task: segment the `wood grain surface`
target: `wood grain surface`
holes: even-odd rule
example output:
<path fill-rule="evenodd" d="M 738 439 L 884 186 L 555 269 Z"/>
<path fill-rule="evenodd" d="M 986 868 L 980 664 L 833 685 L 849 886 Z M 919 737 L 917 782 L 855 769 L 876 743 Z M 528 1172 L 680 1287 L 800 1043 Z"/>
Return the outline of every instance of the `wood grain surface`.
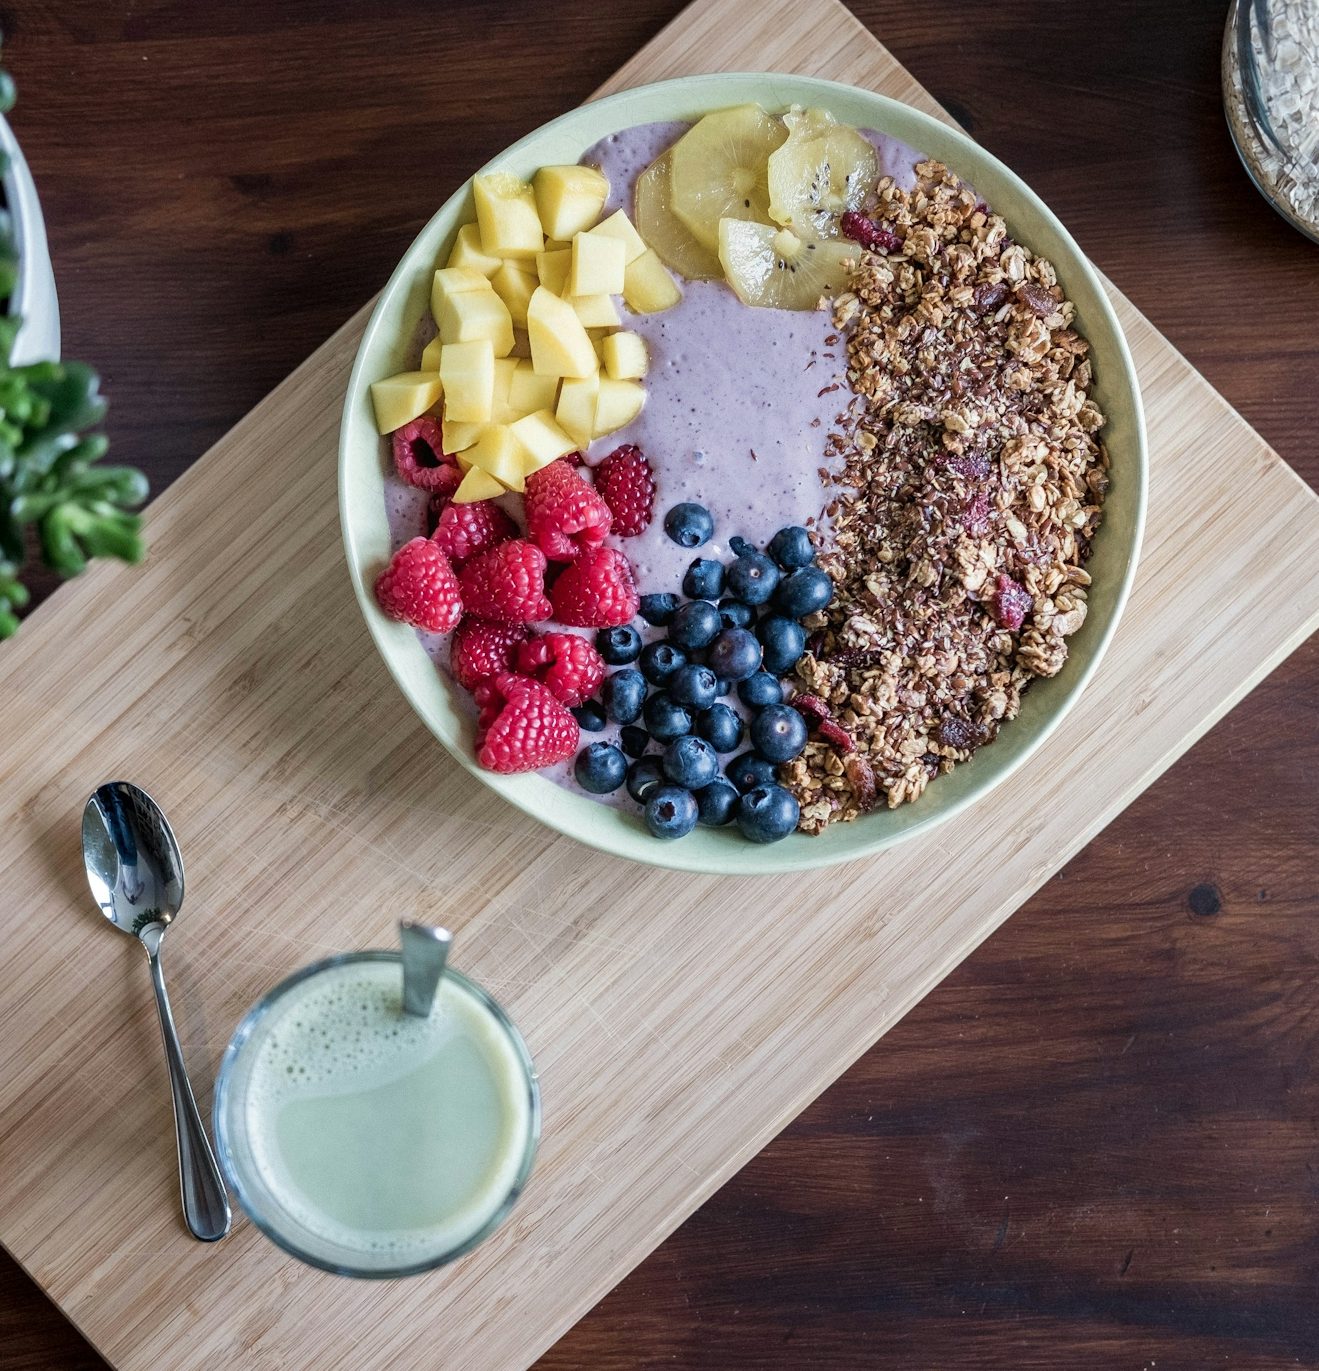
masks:
<path fill-rule="evenodd" d="M 542 1360 L 545 1367 L 1059 1366 L 1256 1367 L 1319 1364 L 1319 1328 L 1312 1293 L 1319 1239 L 1314 1209 L 1315 1088 L 1307 1076 L 1314 1004 L 1317 652 L 1300 651 Z M 637 3 L 612 18 L 580 6 L 435 8 L 419 5 L 112 9 L 64 3 L 3 16 L 23 101 L 16 123 L 47 203 L 71 351 L 101 359 L 116 400 L 112 438 L 164 482 L 184 468 L 382 281 L 410 234 L 470 166 L 596 86 L 677 8 Z M 1319 311 L 1319 254 L 1273 218 L 1247 187 L 1226 142 L 1216 95 L 1217 6 L 967 4 L 858 5 L 862 17 L 933 93 L 1047 197 L 1098 262 L 1313 484 L 1316 478 L 1313 320 Z M 101 1365 L 10 1267 L 0 1297 L 0 1366 L 45 1368 Z"/>

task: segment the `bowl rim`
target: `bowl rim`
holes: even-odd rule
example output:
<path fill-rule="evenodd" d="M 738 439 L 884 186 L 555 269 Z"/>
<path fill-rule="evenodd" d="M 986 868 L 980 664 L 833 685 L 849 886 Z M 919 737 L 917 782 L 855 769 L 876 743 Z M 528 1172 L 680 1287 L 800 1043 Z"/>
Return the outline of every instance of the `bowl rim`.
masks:
<path fill-rule="evenodd" d="M 679 77 L 628 88 L 578 106 L 537 127 L 486 162 L 451 193 L 416 234 L 379 293 L 358 344 L 345 395 L 339 431 L 338 494 L 341 530 L 354 593 L 374 644 L 392 678 L 424 726 L 465 770 L 531 818 L 600 852 L 665 869 L 717 875 L 764 875 L 821 868 L 867 859 L 951 819 L 1007 780 L 1035 753 L 1068 714 L 1102 662 L 1129 598 L 1143 540 L 1148 498 L 1148 448 L 1142 396 L 1129 344 L 1099 273 L 1054 212 L 1025 181 L 958 127 L 894 98 L 844 83 L 780 72 L 721 72 Z M 746 98 L 774 108 L 801 99 L 860 98 L 877 111 L 874 127 L 884 132 L 884 115 L 911 122 L 934 143 L 950 142 L 973 166 L 979 161 L 1027 203 L 1070 257 L 1064 268 L 1070 284 L 1082 277 L 1114 348 L 1104 359 L 1114 391 L 1124 391 L 1131 404 L 1132 445 L 1130 478 L 1134 478 L 1132 525 L 1120 578 L 1112 585 L 1112 607 L 1086 662 L 1076 664 L 1070 655 L 1052 710 L 1036 723 L 1032 737 L 955 797 L 900 827 L 834 850 L 810 835 L 795 834 L 775 845 L 739 843 L 710 852 L 703 845 L 657 841 L 642 827 L 610 822 L 627 818 L 621 811 L 566 791 L 536 772 L 510 776 L 484 771 L 460 741 L 444 738 L 396 661 L 392 632 L 400 627 L 378 610 L 348 519 L 351 426 L 365 394 L 367 359 L 390 302 L 416 266 L 413 258 L 438 221 L 470 195 L 473 178 L 506 163 L 588 110 L 621 112 L 610 127 L 619 132 L 631 126 L 623 111 L 654 93 L 691 94 L 691 105 L 709 111 Z M 573 804 L 544 806 L 544 791 L 522 788 L 529 778 L 597 811 L 601 822 L 572 823 Z M 1059 266 L 1056 247 L 1050 257 Z"/>

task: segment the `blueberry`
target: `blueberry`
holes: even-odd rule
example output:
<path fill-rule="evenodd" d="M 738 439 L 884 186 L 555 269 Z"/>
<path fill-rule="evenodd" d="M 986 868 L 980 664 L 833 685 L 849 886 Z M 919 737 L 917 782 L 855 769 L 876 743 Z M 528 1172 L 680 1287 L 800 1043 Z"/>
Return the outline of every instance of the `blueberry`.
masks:
<path fill-rule="evenodd" d="M 626 665 L 636 660 L 641 650 L 642 645 L 640 636 L 636 629 L 626 626 L 603 629 L 596 633 L 595 646 L 607 664 L 617 666 Z"/>
<path fill-rule="evenodd" d="M 698 821 L 699 811 L 697 801 L 690 791 L 674 785 L 661 785 L 652 791 L 645 803 L 645 822 L 652 835 L 660 839 L 670 840 L 683 837 L 693 829 Z"/>
<path fill-rule="evenodd" d="M 776 784 L 769 784 L 756 787 L 742 796 L 737 808 L 736 821 L 744 837 L 753 842 L 766 843 L 778 841 L 792 833 L 796 828 L 800 814 L 798 802 L 788 790 Z"/>
<path fill-rule="evenodd" d="M 626 668 L 608 675 L 603 684 L 601 692 L 607 717 L 620 724 L 632 723 L 640 716 L 647 689 L 646 681 L 641 672 L 633 668 Z"/>
<path fill-rule="evenodd" d="M 679 669 L 668 682 L 668 692 L 672 699 L 679 703 L 698 710 L 707 708 L 713 704 L 716 697 L 717 677 L 708 666 L 690 664 Z"/>
<path fill-rule="evenodd" d="M 737 556 L 742 557 L 759 551 L 744 538 L 740 536 L 734 536 L 728 540 L 729 549 Z"/>
<path fill-rule="evenodd" d="M 715 693 L 717 698 L 725 697 L 731 693 L 735 683 L 730 679 L 721 677 L 717 679 Z"/>
<path fill-rule="evenodd" d="M 726 705 L 715 704 L 697 714 L 695 725 L 696 734 L 710 743 L 718 753 L 727 753 L 734 751 L 741 743 L 744 730 L 743 721 L 735 711 Z"/>
<path fill-rule="evenodd" d="M 750 726 L 750 738 L 757 751 L 771 762 L 782 763 L 792 760 L 801 753 L 807 742 L 808 730 L 804 717 L 789 705 L 778 704 L 765 706 L 753 719 Z"/>
<path fill-rule="evenodd" d="M 649 734 L 643 729 L 634 725 L 628 725 L 621 728 L 619 732 L 620 746 L 623 752 L 633 759 L 639 758 L 645 753 L 650 741 Z"/>
<path fill-rule="evenodd" d="M 581 705 L 573 708 L 571 711 L 582 729 L 589 732 L 599 732 L 605 727 L 606 717 L 603 706 L 595 700 L 588 700 Z"/>
<path fill-rule="evenodd" d="M 682 588 L 684 594 L 691 599 L 715 599 L 723 592 L 725 575 L 724 567 L 721 562 L 708 559 L 696 559 L 690 565 L 684 577 Z"/>
<path fill-rule="evenodd" d="M 624 781 L 628 768 L 627 760 L 618 748 L 605 742 L 593 742 L 578 753 L 574 767 L 575 779 L 583 789 L 595 794 L 605 794 L 616 790 Z"/>
<path fill-rule="evenodd" d="M 769 601 L 780 581 L 780 570 L 770 558 L 761 553 L 753 551 L 736 559 L 729 567 L 726 578 L 729 594 L 747 605 L 760 605 Z"/>
<path fill-rule="evenodd" d="M 715 751 L 710 743 L 698 737 L 689 735 L 676 739 L 667 746 L 662 757 L 663 770 L 668 780 L 689 790 L 698 790 L 711 783 L 718 775 L 719 765 Z"/>
<path fill-rule="evenodd" d="M 627 790 L 632 799 L 642 804 L 650 792 L 663 783 L 663 773 L 659 757 L 652 755 L 635 760 L 627 770 L 626 781 Z"/>
<path fill-rule="evenodd" d="M 721 622 L 725 628 L 750 628 L 754 621 L 754 612 L 751 607 L 737 600 L 726 598 L 719 602 L 718 608 Z"/>
<path fill-rule="evenodd" d="M 698 808 L 699 823 L 704 826 L 723 826 L 733 819 L 740 797 L 736 788 L 723 779 L 717 779 L 698 791 L 695 796 Z"/>
<path fill-rule="evenodd" d="M 721 628 L 719 613 L 714 605 L 705 600 L 695 600 L 682 605 L 675 615 L 669 627 L 669 640 L 684 649 L 698 649 L 706 646 L 714 640 Z"/>
<path fill-rule="evenodd" d="M 768 551 L 781 568 L 788 570 L 809 566 L 814 561 L 815 553 L 807 530 L 799 526 L 788 526 L 779 530 L 769 542 Z"/>
<path fill-rule="evenodd" d="M 687 664 L 687 654 L 669 642 L 654 642 L 646 645 L 641 652 L 639 665 L 641 673 L 647 681 L 654 685 L 663 685 L 682 667 Z"/>
<path fill-rule="evenodd" d="M 775 606 L 784 614 L 795 619 L 800 619 L 827 606 L 833 598 L 833 583 L 825 572 L 816 567 L 803 567 L 791 572 L 779 585 L 774 597 Z"/>
<path fill-rule="evenodd" d="M 745 704 L 756 707 L 782 702 L 783 694 L 781 683 L 776 676 L 762 669 L 738 685 L 738 697 Z"/>
<path fill-rule="evenodd" d="M 714 526 L 712 517 L 706 508 L 694 502 L 683 502 L 670 509 L 666 515 L 664 523 L 665 532 L 671 540 L 683 547 L 693 549 L 706 543 L 712 537 Z"/>
<path fill-rule="evenodd" d="M 678 607 L 678 597 L 670 592 L 660 594 L 648 594 L 640 597 L 639 606 L 640 616 L 648 623 L 654 626 L 665 626 L 670 622 Z"/>
<path fill-rule="evenodd" d="M 763 646 L 763 666 L 766 671 L 776 674 L 786 673 L 793 667 L 805 650 L 806 636 L 805 630 L 793 619 L 777 614 L 771 614 L 762 619 L 755 630 Z"/>
<path fill-rule="evenodd" d="M 735 681 L 743 680 L 753 675 L 760 667 L 762 658 L 762 645 L 747 628 L 725 628 L 710 647 L 708 658 L 709 666 L 718 676 Z"/>
<path fill-rule="evenodd" d="M 725 768 L 726 775 L 739 791 L 745 793 L 760 786 L 772 785 L 775 781 L 777 772 L 774 765 L 753 751 L 749 751 L 738 755 Z"/>
<path fill-rule="evenodd" d="M 661 742 L 666 743 L 689 732 L 692 724 L 692 716 L 688 710 L 669 696 L 664 690 L 650 694 L 645 703 L 644 714 L 646 725 L 652 737 Z"/>

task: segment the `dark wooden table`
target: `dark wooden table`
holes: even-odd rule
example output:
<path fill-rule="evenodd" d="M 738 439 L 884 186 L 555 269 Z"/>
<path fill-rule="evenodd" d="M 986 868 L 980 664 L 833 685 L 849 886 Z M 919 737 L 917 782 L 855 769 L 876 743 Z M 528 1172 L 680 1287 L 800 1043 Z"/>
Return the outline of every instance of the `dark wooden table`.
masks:
<path fill-rule="evenodd" d="M 1294 655 L 545 1357 L 545 1371 L 573 1368 L 1065 1368 L 1088 1371 L 1319 1366 L 1319 1086 L 1309 1068 L 1319 1025 L 1319 646 Z M 679 0 L 632 0 L 626 5 L 230 0 L 224 5 L 27 0 L 0 13 L 21 102 L 13 120 L 43 195 L 62 300 L 67 353 L 98 362 L 114 402 L 109 427 L 115 451 L 166 486 L 380 286 L 417 228 L 473 166 L 591 91 L 680 8 Z M 1225 1 L 1113 0 L 1097 5 L 1039 0 L 868 0 L 854 9 L 969 130 L 1041 191 L 1100 265 L 1313 485 L 1319 478 L 1319 250 L 1285 227 L 1247 185 L 1223 128 L 1217 69 Z M 0 1255 L 0 1368 L 81 1371 L 104 1365 L 9 1259 Z"/>

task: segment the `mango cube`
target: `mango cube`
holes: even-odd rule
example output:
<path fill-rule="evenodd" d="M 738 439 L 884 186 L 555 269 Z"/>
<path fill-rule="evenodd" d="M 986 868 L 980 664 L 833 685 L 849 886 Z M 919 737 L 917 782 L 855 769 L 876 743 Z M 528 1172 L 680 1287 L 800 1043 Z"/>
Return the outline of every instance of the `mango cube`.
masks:
<path fill-rule="evenodd" d="M 510 260 L 502 263 L 490 279 L 494 291 L 506 306 L 514 326 L 525 327 L 528 302 L 538 283 L 538 279 L 534 270 L 528 268 L 530 264 L 516 263 Z"/>
<path fill-rule="evenodd" d="M 442 441 L 445 453 L 458 457 L 459 465 L 465 468 L 467 464 L 462 454 L 475 443 L 486 425 L 478 422 L 466 422 L 453 420 L 446 412 L 442 419 L 441 427 Z"/>
<path fill-rule="evenodd" d="M 451 420 L 464 422 L 489 423 L 492 413 L 494 377 L 494 349 L 489 339 L 444 343 L 441 352 L 440 374 L 445 400 L 445 416 Z"/>
<path fill-rule="evenodd" d="M 459 485 L 453 497 L 453 502 L 457 504 L 473 503 L 482 500 L 494 498 L 504 493 L 504 487 L 496 478 L 481 468 L 473 466 L 469 468 Z"/>
<path fill-rule="evenodd" d="M 515 411 L 510 402 L 510 388 L 518 363 L 516 358 L 496 358 L 494 365 L 494 379 L 492 401 L 492 422 L 496 424 L 508 424 L 526 411 Z"/>
<path fill-rule="evenodd" d="M 609 190 L 608 179 L 598 169 L 577 165 L 563 165 L 542 167 L 533 178 L 535 201 L 541 222 L 546 234 L 553 239 L 570 240 L 574 234 L 595 224 L 599 217 Z"/>
<path fill-rule="evenodd" d="M 551 251 L 547 250 L 537 255 L 536 262 L 540 283 L 555 294 L 560 296 L 565 293 L 571 264 L 571 247 Z"/>
<path fill-rule="evenodd" d="M 442 340 L 437 334 L 423 349 L 418 369 L 425 372 L 438 373 L 440 357 L 440 350 L 442 346 Z"/>
<path fill-rule="evenodd" d="M 573 296 L 621 293 L 623 289 L 626 247 L 620 238 L 592 233 L 578 233 L 572 240 L 570 268 L 567 293 Z"/>
<path fill-rule="evenodd" d="M 523 468 L 526 476 L 575 449 L 577 445 L 556 421 L 555 416 L 546 408 L 527 415 L 510 425 L 510 430 L 523 449 Z"/>
<path fill-rule="evenodd" d="M 482 292 L 490 290 L 489 281 L 481 274 L 466 268 L 449 267 L 437 270 L 434 274 L 431 291 L 431 308 L 433 317 L 438 325 L 445 302 L 460 294 Z"/>
<path fill-rule="evenodd" d="M 623 295 L 628 307 L 635 313 L 649 314 L 666 310 L 679 302 L 682 293 L 655 252 L 648 249 L 626 266 Z"/>
<path fill-rule="evenodd" d="M 461 343 L 484 339 L 491 341 L 495 356 L 504 357 L 511 351 L 514 342 L 512 321 L 508 308 L 486 281 L 484 290 L 449 296 L 443 300 L 437 322 L 442 343 Z"/>
<path fill-rule="evenodd" d="M 559 382 L 557 377 L 537 375 L 529 361 L 518 360 L 511 378 L 507 396 L 509 406 L 521 414 L 531 414 L 543 409 L 553 411 L 556 401 Z"/>
<path fill-rule="evenodd" d="M 443 395 L 442 378 L 433 372 L 416 371 L 402 373 L 372 384 L 370 389 L 378 431 L 382 434 L 390 433 L 408 423 L 433 406 Z"/>
<path fill-rule="evenodd" d="M 473 188 L 482 252 L 508 258 L 532 258 L 543 249 L 544 237 L 531 186 L 508 173 L 491 173 L 474 179 Z"/>
<path fill-rule="evenodd" d="M 582 324 L 589 329 L 617 327 L 621 322 L 612 294 L 594 294 L 581 296 L 568 296 L 568 301 Z"/>
<path fill-rule="evenodd" d="M 594 435 L 597 404 L 600 386 L 599 374 L 595 373 L 587 377 L 565 379 L 560 389 L 558 404 L 554 416 L 559 427 L 584 451 Z"/>
<path fill-rule="evenodd" d="M 625 250 L 625 263 L 630 264 L 648 250 L 646 243 L 634 226 L 625 211 L 619 210 L 588 231 L 593 235 L 612 237 L 623 242 Z"/>
<path fill-rule="evenodd" d="M 628 424 L 640 413 L 645 401 L 645 389 L 635 380 L 616 380 L 605 378 L 599 381 L 597 402 L 592 427 L 592 436 L 597 437 L 612 433 Z"/>
<path fill-rule="evenodd" d="M 601 344 L 600 353 L 608 377 L 614 379 L 637 379 L 645 376 L 648 369 L 648 354 L 645 342 L 638 334 L 627 330 L 606 335 Z"/>
<path fill-rule="evenodd" d="M 523 449 L 509 427 L 501 424 L 493 424 L 485 429 L 476 443 L 464 454 L 473 467 L 481 469 L 497 479 L 506 488 L 520 493 L 525 489 L 525 473 L 523 465 Z"/>
<path fill-rule="evenodd" d="M 598 361 L 589 336 L 570 304 L 540 285 L 533 294 L 528 307 L 528 330 L 533 368 L 539 375 L 553 375 L 582 378 L 592 375 L 598 368 Z"/>
<path fill-rule="evenodd" d="M 482 251 L 478 224 L 468 223 L 459 228 L 446 265 L 449 268 L 464 268 L 489 278 L 500 265 L 503 259 Z"/>

